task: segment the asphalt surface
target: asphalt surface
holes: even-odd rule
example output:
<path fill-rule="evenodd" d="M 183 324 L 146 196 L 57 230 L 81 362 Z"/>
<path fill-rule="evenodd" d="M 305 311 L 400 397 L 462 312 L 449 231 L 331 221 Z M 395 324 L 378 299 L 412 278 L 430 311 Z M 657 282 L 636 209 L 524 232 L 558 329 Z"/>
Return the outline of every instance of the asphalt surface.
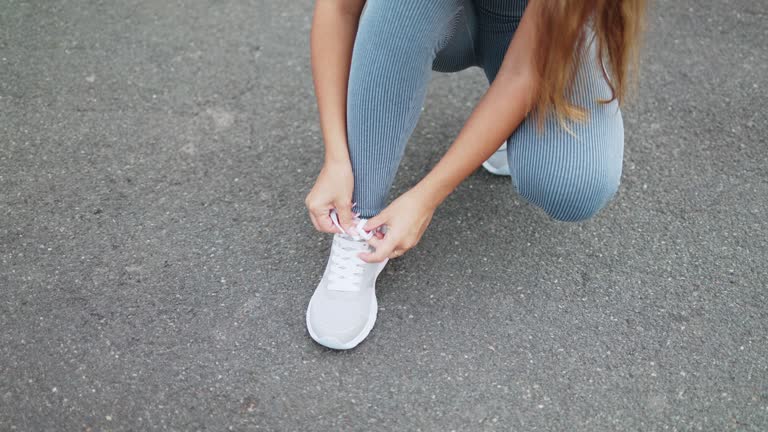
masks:
<path fill-rule="evenodd" d="M 768 109 L 768 7 L 763 0 L 656 1 L 652 7 L 639 91 L 625 111 L 627 135 L 623 182 L 618 197 L 594 220 L 580 224 L 556 223 L 515 195 L 508 181 L 477 171 L 441 206 L 420 246 L 387 267 L 379 281 L 379 320 L 369 339 L 352 352 L 336 353 L 312 343 L 304 328 L 304 310 L 328 256 L 329 237 L 313 232 L 302 202 L 319 168 L 322 153 L 308 60 L 309 1 L 34 1 L 0 0 L 0 431 L 159 430 L 403 430 L 768 431 Z M 420 124 L 413 136 L 392 196 L 414 184 L 439 158 L 486 87 L 479 69 L 435 76 Z"/>

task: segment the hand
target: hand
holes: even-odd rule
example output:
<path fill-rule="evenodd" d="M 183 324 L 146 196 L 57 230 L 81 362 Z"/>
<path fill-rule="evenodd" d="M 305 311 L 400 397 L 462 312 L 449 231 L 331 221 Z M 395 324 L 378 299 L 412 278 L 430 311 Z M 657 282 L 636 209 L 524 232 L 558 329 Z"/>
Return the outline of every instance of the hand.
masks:
<path fill-rule="evenodd" d="M 344 162 L 326 162 L 323 167 L 313 187 L 305 199 L 305 203 L 308 209 L 311 221 L 316 229 L 321 232 L 332 233 L 339 232 L 330 217 L 330 211 L 335 208 L 338 214 L 341 226 L 347 229 L 353 225 L 352 198 L 354 183 L 354 179 L 350 161 Z"/>
<path fill-rule="evenodd" d="M 385 234 L 379 232 L 367 242 L 376 249 L 373 253 L 363 253 L 358 256 L 368 263 L 380 262 L 387 258 L 394 258 L 399 257 L 418 243 L 429 224 L 436 208 L 429 204 L 430 200 L 423 196 L 423 192 L 416 189 L 411 189 L 396 199 L 378 215 L 368 220 L 364 227 L 365 231 L 372 231 L 384 225 L 387 227 Z"/>

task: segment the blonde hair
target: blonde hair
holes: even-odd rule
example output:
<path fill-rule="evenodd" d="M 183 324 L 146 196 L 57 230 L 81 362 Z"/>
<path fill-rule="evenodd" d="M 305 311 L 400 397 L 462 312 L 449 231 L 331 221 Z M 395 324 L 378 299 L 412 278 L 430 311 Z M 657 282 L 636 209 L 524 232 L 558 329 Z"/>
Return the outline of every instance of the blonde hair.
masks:
<path fill-rule="evenodd" d="M 553 113 L 561 124 L 565 126 L 567 120 L 585 121 L 587 117 L 587 111 L 567 99 L 573 84 L 578 66 L 585 52 L 588 34 L 593 33 L 600 67 L 611 92 L 610 99 L 599 99 L 599 103 L 608 103 L 616 100 L 621 105 L 625 100 L 629 85 L 636 77 L 640 41 L 644 25 L 646 1 L 642 0 L 543 0 L 540 10 L 540 30 L 538 34 L 536 67 L 540 83 L 534 109 L 541 127 L 547 113 Z M 586 32 L 588 24 L 594 32 Z"/>

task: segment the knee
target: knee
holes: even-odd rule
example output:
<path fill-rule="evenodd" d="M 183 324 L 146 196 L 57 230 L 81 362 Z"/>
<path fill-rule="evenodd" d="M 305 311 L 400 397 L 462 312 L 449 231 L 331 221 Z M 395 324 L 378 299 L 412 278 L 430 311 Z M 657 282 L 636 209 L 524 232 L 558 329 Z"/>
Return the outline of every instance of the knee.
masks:
<path fill-rule="evenodd" d="M 516 187 L 521 196 L 542 209 L 552 218 L 558 221 L 569 222 L 577 222 L 589 219 L 596 215 L 611 199 L 618 189 L 620 181 L 620 175 L 611 175 L 604 172 L 594 172 L 572 176 L 546 177 L 520 179 L 516 183 Z"/>
<path fill-rule="evenodd" d="M 382 54 L 398 54 L 415 48 L 434 37 L 434 27 L 427 21 L 417 25 L 414 20 L 414 16 L 421 16 L 428 17 L 437 13 L 434 6 L 430 6 L 430 2 L 416 2 L 408 0 L 388 0 L 384 1 L 368 1 L 362 16 L 355 44 L 357 49 L 363 48 L 376 51 Z"/>

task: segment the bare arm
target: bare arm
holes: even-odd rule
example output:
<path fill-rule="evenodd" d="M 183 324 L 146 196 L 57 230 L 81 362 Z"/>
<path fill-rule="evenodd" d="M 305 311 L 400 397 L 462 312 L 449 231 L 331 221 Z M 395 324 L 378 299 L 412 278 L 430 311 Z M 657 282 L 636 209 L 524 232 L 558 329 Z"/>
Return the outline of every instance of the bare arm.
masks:
<path fill-rule="evenodd" d="M 325 161 L 349 163 L 346 129 L 346 100 L 349 71 L 354 41 L 365 0 L 317 0 L 315 7 L 311 33 L 311 59 L 313 76 L 320 117 L 322 133 L 325 144 Z"/>
<path fill-rule="evenodd" d="M 532 107 L 538 82 L 534 64 L 539 0 L 532 0 L 527 7 L 520 24 L 508 48 L 499 71 L 494 81 L 476 107 L 456 139 L 445 155 L 434 168 L 415 188 L 424 191 L 434 208 L 438 206 L 457 186 L 495 152 L 504 140 L 508 138 L 524 119 Z"/>
<path fill-rule="evenodd" d="M 532 107 L 539 83 L 535 69 L 535 53 L 538 30 L 539 5 L 542 0 L 530 0 L 520 24 L 508 48 L 497 76 L 472 113 L 449 150 L 429 174 L 412 189 L 399 197 L 378 215 L 367 222 L 364 229 L 371 230 L 383 225 L 389 227 L 385 236 L 379 235 L 369 240 L 376 252 L 359 255 L 364 261 L 375 262 L 401 255 L 417 243 L 429 224 L 436 207 L 467 177 L 495 152 L 504 140 L 508 138 L 524 119 Z"/>
<path fill-rule="evenodd" d="M 337 232 L 329 216 L 331 210 L 337 210 L 342 227 L 349 227 L 353 221 L 352 206 L 352 199 L 354 179 L 348 150 L 346 128 L 346 103 L 347 85 L 354 41 L 365 0 L 317 0 L 313 20 L 311 35 L 311 55 L 313 76 L 320 117 L 323 139 L 325 146 L 325 160 L 314 186 L 307 196 L 305 202 L 309 212 L 310 219 L 317 230 L 330 233 Z"/>

